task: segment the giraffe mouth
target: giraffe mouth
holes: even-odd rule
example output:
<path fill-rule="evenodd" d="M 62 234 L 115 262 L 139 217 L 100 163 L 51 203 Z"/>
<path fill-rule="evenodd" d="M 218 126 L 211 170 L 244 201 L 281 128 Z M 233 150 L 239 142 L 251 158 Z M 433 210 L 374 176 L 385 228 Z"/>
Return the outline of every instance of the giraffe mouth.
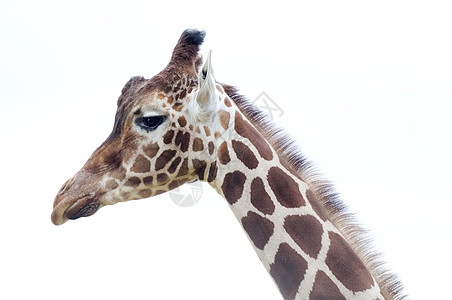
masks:
<path fill-rule="evenodd" d="M 102 206 L 98 200 L 98 196 L 97 198 L 94 192 L 76 199 L 71 205 L 71 201 L 61 201 L 57 203 L 53 210 L 51 218 L 53 223 L 56 225 L 60 225 L 64 223 L 69 220 L 74 220 L 83 217 L 87 217 L 93 215 Z"/>
<path fill-rule="evenodd" d="M 95 197 L 94 192 L 90 194 L 85 196 L 79 199 L 66 210 L 64 214 L 68 219 L 73 220 L 77 219 L 81 217 L 87 217 L 93 215 L 100 208 L 100 204 L 98 200 L 97 202 L 97 197 Z"/>

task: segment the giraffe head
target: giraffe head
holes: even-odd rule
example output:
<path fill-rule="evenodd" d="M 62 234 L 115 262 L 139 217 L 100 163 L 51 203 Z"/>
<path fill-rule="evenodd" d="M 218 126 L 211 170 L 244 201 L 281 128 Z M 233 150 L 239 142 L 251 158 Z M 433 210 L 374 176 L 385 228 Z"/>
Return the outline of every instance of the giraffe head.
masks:
<path fill-rule="evenodd" d="M 198 52 L 206 32 L 186 29 L 180 38 L 165 69 L 149 80 L 139 77 L 133 77 L 126 84 L 119 98 L 113 131 L 110 135 L 92 155 L 80 171 L 63 185 L 55 198 L 51 221 L 57 225 L 62 224 L 68 220 L 92 215 L 101 207 L 119 202 L 150 197 L 165 192 L 190 181 L 198 180 L 213 181 L 216 175 L 216 154 L 218 141 L 222 131 L 228 127 L 229 114 L 220 108 L 227 104 L 219 101 L 219 95 L 222 91 L 221 85 L 215 84 L 209 56 L 199 72 L 202 59 Z"/>

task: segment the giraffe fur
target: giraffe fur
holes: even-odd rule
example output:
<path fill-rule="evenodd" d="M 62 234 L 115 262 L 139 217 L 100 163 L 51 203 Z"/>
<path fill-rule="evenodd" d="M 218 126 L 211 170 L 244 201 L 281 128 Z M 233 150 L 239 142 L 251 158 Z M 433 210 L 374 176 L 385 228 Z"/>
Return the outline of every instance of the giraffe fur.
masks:
<path fill-rule="evenodd" d="M 310 163 L 300 153 L 292 140 L 285 135 L 231 86 L 215 81 L 210 52 L 201 70 L 202 57 L 198 53 L 206 32 L 187 29 L 181 36 L 165 69 L 149 80 L 139 77 L 132 77 L 122 90 L 112 133 L 91 156 L 81 170 L 65 183 L 56 196 L 51 218 L 54 224 L 60 225 L 69 220 L 93 215 L 103 206 L 155 196 L 194 180 L 206 181 L 224 197 L 242 226 L 261 261 L 285 299 L 403 299 L 400 281 L 383 268 L 378 256 L 374 255 L 359 227 L 348 212 L 330 184 L 319 177 Z"/>

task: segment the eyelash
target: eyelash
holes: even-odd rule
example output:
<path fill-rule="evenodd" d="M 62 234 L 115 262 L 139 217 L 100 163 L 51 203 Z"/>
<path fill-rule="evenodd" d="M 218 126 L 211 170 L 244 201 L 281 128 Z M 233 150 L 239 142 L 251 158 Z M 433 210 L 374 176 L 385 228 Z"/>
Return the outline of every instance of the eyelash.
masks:
<path fill-rule="evenodd" d="M 149 132 L 154 130 L 164 122 L 167 118 L 166 116 L 160 115 L 160 116 L 140 117 L 138 117 L 135 121 L 136 124 L 141 128 Z"/>

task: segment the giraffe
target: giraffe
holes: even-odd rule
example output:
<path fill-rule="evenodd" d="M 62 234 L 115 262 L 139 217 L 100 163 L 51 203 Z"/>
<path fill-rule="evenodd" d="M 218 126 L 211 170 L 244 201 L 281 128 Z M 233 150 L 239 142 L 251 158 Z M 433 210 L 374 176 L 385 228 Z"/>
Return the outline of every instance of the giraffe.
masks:
<path fill-rule="evenodd" d="M 401 282 L 383 267 L 379 259 L 367 245 L 360 229 L 347 212 L 329 183 L 315 175 L 310 164 L 293 145 L 293 141 L 267 120 L 267 118 L 233 87 L 216 81 L 213 73 L 210 51 L 203 65 L 199 52 L 205 36 L 205 31 L 185 30 L 173 50 L 170 61 L 163 71 L 150 79 L 132 77 L 126 84 L 117 102 L 117 109 L 113 130 L 106 140 L 96 149 L 82 168 L 61 187 L 54 201 L 51 219 L 56 226 L 71 220 L 93 215 L 103 206 L 155 196 L 195 180 L 205 181 L 224 197 L 246 233 L 257 254 L 278 288 L 284 299 L 403 299 Z"/>

